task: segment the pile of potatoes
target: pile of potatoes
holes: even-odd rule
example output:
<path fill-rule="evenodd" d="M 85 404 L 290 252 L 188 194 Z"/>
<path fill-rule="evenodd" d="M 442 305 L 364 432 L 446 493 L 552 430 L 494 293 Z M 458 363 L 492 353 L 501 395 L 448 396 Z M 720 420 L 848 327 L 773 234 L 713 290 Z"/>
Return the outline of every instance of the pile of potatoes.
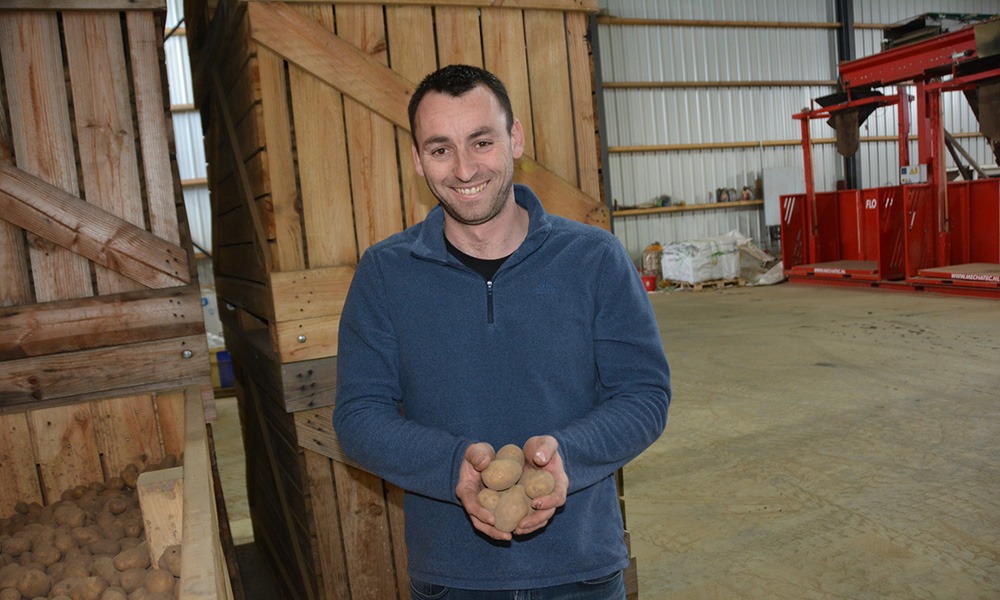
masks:
<path fill-rule="evenodd" d="M 551 493 L 554 489 L 554 477 L 547 471 L 538 469 L 526 463 L 523 450 L 515 444 L 508 444 L 497 451 L 494 459 L 481 474 L 484 487 L 478 495 L 479 502 L 495 516 L 495 529 L 508 533 L 513 532 L 520 521 L 532 511 L 531 500 Z"/>
<path fill-rule="evenodd" d="M 180 545 L 167 548 L 155 566 L 151 564 L 136 487 L 139 471 L 137 465 L 130 465 L 109 482 L 78 486 L 63 493 L 59 501 L 44 507 L 37 503 L 18 503 L 15 514 L 0 521 L 0 600 L 170 600 L 176 598 L 177 580 L 180 574 Z M 148 466 L 148 471 L 177 465 L 176 457 L 168 456 L 160 464 Z"/>

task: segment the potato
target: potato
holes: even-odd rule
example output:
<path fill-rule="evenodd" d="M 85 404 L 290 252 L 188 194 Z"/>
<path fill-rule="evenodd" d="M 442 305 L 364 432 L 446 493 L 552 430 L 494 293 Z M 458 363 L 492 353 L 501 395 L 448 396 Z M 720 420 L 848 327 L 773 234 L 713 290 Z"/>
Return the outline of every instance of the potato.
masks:
<path fill-rule="evenodd" d="M 32 543 L 30 538 L 21 536 L 11 536 L 3 539 L 0 543 L 0 547 L 4 553 L 9 555 L 12 557 L 18 557 L 27 552 L 31 552 Z"/>
<path fill-rule="evenodd" d="M 100 600 L 128 600 L 128 596 L 122 588 L 117 586 L 111 586 L 102 593 Z"/>
<path fill-rule="evenodd" d="M 50 591 L 50 596 L 54 598 L 58 596 L 65 597 L 69 597 L 72 588 L 84 579 L 81 577 L 68 577 L 53 585 Z"/>
<path fill-rule="evenodd" d="M 516 483 L 521 476 L 523 465 L 512 460 L 502 458 L 493 460 L 482 473 L 482 480 L 486 487 L 499 491 L 506 490 Z"/>
<path fill-rule="evenodd" d="M 148 592 L 137 599 L 135 600 L 175 600 L 174 594 L 166 592 Z"/>
<path fill-rule="evenodd" d="M 26 597 L 31 598 L 48 594 L 52 585 L 52 581 L 48 574 L 43 571 L 35 569 L 26 569 L 22 574 L 16 587 L 21 594 Z"/>
<path fill-rule="evenodd" d="M 113 563 L 116 569 L 123 572 L 134 568 L 145 569 L 150 566 L 150 559 L 147 548 L 141 545 L 134 548 L 122 551 L 114 557 Z"/>
<path fill-rule="evenodd" d="M 118 515 L 123 513 L 133 506 L 132 500 L 121 494 L 116 494 L 108 498 L 106 502 L 105 507 L 110 514 Z"/>
<path fill-rule="evenodd" d="M 555 484 L 553 475 L 548 471 L 537 469 L 526 469 L 519 483 L 524 485 L 527 496 L 533 499 L 550 494 L 554 489 Z"/>
<path fill-rule="evenodd" d="M 115 540 L 101 538 L 90 543 L 88 547 L 93 555 L 108 555 L 115 556 L 121 551 L 120 544 Z"/>
<path fill-rule="evenodd" d="M 15 564 L 11 564 L 0 568 L 0 589 L 7 588 L 12 588 L 16 586 L 21 576 L 23 569 L 20 565 Z"/>
<path fill-rule="evenodd" d="M 165 548 L 158 561 L 158 565 L 161 569 L 165 569 L 171 573 L 176 577 L 180 577 L 181 573 L 181 545 L 173 545 Z"/>
<path fill-rule="evenodd" d="M 4 588 L 0 590 L 0 600 L 22 600 L 22 596 L 20 592 L 15 588 Z"/>
<path fill-rule="evenodd" d="M 63 563 L 65 567 L 64 577 L 75 579 L 83 579 L 90 576 L 90 566 L 91 560 L 89 556 L 84 557 L 76 557 L 69 559 L 64 559 Z"/>
<path fill-rule="evenodd" d="M 498 530 L 509 533 L 515 530 L 520 520 L 527 515 L 530 507 L 529 499 L 525 494 L 523 485 L 515 485 L 509 489 L 501 493 L 497 504 L 493 511 L 495 518 L 495 526 Z"/>
<path fill-rule="evenodd" d="M 102 535 L 100 529 L 96 526 L 87 526 L 83 527 L 76 527 L 72 529 L 71 534 L 76 542 L 81 548 L 87 546 L 95 541 L 102 539 Z"/>
<path fill-rule="evenodd" d="M 174 591 L 175 579 L 173 574 L 166 570 L 160 569 L 155 569 L 148 572 L 145 582 L 146 590 L 152 593 L 158 593 L 162 592 L 169 593 Z"/>
<path fill-rule="evenodd" d="M 70 528 L 77 528 L 85 525 L 87 516 L 85 511 L 73 504 L 65 503 L 56 508 L 53 515 L 57 524 L 63 526 Z"/>
<path fill-rule="evenodd" d="M 48 567 L 62 559 L 62 554 L 58 549 L 51 545 L 44 545 L 36 547 L 33 553 L 34 560 Z"/>
<path fill-rule="evenodd" d="M 118 541 L 125 537 L 124 527 L 120 524 L 116 522 L 111 522 L 111 523 L 98 527 L 104 538 L 109 540 Z"/>
<path fill-rule="evenodd" d="M 66 532 L 60 532 L 55 535 L 52 545 L 63 554 L 76 547 L 76 543 L 71 534 Z"/>
<path fill-rule="evenodd" d="M 108 582 L 101 577 L 97 576 L 93 576 L 84 579 L 71 589 L 71 598 L 74 600 L 100 600 L 103 593 L 109 586 Z"/>
<path fill-rule="evenodd" d="M 134 464 L 130 464 L 124 468 L 120 475 L 123 482 L 126 487 L 134 489 L 136 486 L 139 473 L 138 467 Z"/>
<path fill-rule="evenodd" d="M 131 568 L 122 572 L 120 577 L 119 586 L 127 593 L 131 595 L 134 591 L 144 586 L 147 573 L 146 568 Z"/>
<path fill-rule="evenodd" d="M 123 551 L 129 549 L 134 548 L 140 545 L 144 540 L 136 537 L 124 537 L 118 540 Z"/>
<path fill-rule="evenodd" d="M 525 459 L 523 451 L 521 448 L 514 444 L 509 444 L 500 448 L 496 454 L 496 459 L 509 459 L 523 465 Z"/>
<path fill-rule="evenodd" d="M 483 488 L 479 493 L 477 497 L 478 501 L 483 507 L 492 512 L 496 505 L 499 499 L 499 492 L 496 491 L 489 488 Z"/>

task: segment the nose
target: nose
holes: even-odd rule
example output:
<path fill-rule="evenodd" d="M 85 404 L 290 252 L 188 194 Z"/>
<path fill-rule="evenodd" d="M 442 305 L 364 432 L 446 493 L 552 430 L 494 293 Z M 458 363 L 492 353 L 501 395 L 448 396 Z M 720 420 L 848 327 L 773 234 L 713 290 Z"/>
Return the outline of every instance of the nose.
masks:
<path fill-rule="evenodd" d="M 465 181 L 470 181 L 476 174 L 478 168 L 475 159 L 467 149 L 457 150 L 455 156 L 454 171 L 454 176 L 460 180 Z"/>

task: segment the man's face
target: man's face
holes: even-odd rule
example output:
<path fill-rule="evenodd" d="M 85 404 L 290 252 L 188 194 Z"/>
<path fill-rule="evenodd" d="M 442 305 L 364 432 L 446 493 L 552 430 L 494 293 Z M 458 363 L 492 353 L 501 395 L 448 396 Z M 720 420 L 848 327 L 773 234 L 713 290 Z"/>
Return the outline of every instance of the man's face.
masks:
<path fill-rule="evenodd" d="M 450 217 L 462 225 L 478 225 L 492 220 L 512 197 L 514 160 L 523 154 L 523 130 L 517 120 L 509 134 L 504 112 L 497 98 L 485 87 L 478 86 L 458 97 L 431 91 L 420 102 L 415 118 L 414 142 L 412 150 L 416 171 L 425 178 L 430 189 Z"/>

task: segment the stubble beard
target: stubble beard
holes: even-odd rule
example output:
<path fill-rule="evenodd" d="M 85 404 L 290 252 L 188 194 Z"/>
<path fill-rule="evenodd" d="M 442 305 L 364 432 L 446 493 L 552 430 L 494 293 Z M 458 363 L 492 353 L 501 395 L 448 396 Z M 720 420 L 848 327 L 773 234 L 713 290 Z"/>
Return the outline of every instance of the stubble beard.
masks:
<path fill-rule="evenodd" d="M 494 219 L 504 208 L 511 193 L 513 185 L 513 178 L 511 173 L 507 178 L 503 186 L 490 200 L 487 213 L 477 218 L 464 213 L 454 204 L 442 198 L 443 194 L 438 193 L 432 189 L 444 211 L 454 220 L 460 224 L 468 226 L 474 226 L 486 223 Z"/>

